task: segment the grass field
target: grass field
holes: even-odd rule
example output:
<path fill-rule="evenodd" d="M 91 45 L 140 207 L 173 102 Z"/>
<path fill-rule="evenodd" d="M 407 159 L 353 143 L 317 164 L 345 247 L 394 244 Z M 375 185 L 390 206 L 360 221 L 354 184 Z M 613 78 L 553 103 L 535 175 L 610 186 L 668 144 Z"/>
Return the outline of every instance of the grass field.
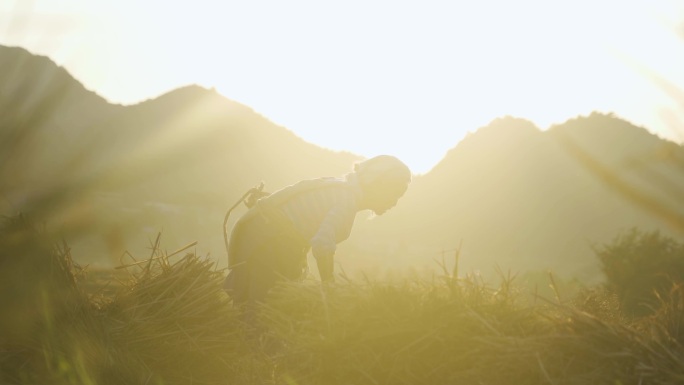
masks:
<path fill-rule="evenodd" d="M 581 290 L 571 298 L 530 300 L 528 289 L 519 287 L 514 279 L 503 274 L 501 282 L 493 287 L 472 276 L 454 277 L 445 269 L 430 279 L 413 278 L 386 283 L 374 281 L 352 281 L 324 287 L 314 280 L 278 286 L 267 302 L 250 311 L 234 308 L 221 288 L 224 275 L 211 261 L 189 254 L 168 258 L 160 254 L 134 268 L 113 270 L 75 269 L 65 247 L 55 247 L 20 223 L 0 241 L 3 268 L 0 364 L 0 383 L 17 384 L 441 384 L 684 384 L 684 290 L 676 286 L 651 316 L 631 320 L 623 316 L 615 296 L 598 287 Z M 18 299 L 4 294 L 21 293 Z"/>

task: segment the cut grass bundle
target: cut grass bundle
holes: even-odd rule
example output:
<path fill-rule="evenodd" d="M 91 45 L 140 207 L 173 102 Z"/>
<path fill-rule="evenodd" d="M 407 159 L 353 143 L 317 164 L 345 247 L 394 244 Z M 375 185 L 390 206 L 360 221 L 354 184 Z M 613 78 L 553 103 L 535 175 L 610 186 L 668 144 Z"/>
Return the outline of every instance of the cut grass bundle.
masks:
<path fill-rule="evenodd" d="M 235 371 L 245 357 L 245 348 L 235 312 L 221 288 L 223 277 L 222 273 L 213 269 L 213 262 L 188 254 L 177 262 L 171 263 L 165 258 L 160 258 L 154 265 L 145 267 L 127 290 L 121 291 L 106 310 L 108 318 L 108 329 L 112 340 L 123 349 L 125 353 L 140 360 L 151 372 L 160 376 L 166 384 L 199 384 L 226 383 L 229 379 L 241 375 Z"/>
<path fill-rule="evenodd" d="M 189 254 L 172 264 L 167 256 L 158 253 L 144 263 L 142 272 L 122 281 L 123 285 L 112 299 L 95 294 L 87 295 L 78 286 L 68 248 L 54 248 L 50 239 L 22 218 L 14 218 L 6 224 L 0 236 L 1 297 L 0 360 L 0 382 L 19 384 L 136 384 L 140 383 L 193 384 L 251 383 L 255 371 L 261 372 L 261 361 L 254 359 L 245 345 L 234 311 L 221 287 L 223 274 L 215 269 L 211 261 Z"/>

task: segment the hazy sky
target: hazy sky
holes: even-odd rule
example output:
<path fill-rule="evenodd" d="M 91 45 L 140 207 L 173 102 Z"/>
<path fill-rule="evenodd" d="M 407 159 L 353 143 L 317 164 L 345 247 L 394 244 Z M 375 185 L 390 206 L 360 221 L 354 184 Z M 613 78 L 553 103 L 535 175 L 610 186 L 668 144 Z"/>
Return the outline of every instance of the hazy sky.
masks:
<path fill-rule="evenodd" d="M 351 151 L 367 157 L 386 152 L 403 158 L 415 172 L 424 173 L 464 136 L 500 116 L 509 115 L 530 119 L 542 128 L 595 110 L 614 113 L 671 139 L 684 130 L 684 0 L 465 1 L 402 0 L 289 1 L 133 0 L 0 0 L 0 44 L 21 46 L 52 58 L 90 89 L 113 102 L 128 104 L 157 96 L 180 86 L 194 83 L 214 88 L 230 99 L 243 103 L 309 141 L 328 148 Z M 681 92 L 679 100 L 672 92 Z"/>

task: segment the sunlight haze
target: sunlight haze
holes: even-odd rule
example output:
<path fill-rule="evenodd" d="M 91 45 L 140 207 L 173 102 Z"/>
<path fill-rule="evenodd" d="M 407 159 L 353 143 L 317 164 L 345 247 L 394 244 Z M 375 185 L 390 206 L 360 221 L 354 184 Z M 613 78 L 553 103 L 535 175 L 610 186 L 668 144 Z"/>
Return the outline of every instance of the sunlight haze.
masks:
<path fill-rule="evenodd" d="M 521 384 L 684 384 L 684 0 L 481 0 L 317 0 L 0 0 L 0 384 L 105 385 L 154 384 L 176 385 Z"/>
<path fill-rule="evenodd" d="M 446 1 L 357 1 L 335 2 L 295 1 L 147 1 L 59 0 L 0 1 L 0 44 L 20 46 L 49 57 L 64 67 L 88 88 L 114 103 L 130 104 L 158 96 L 183 85 L 196 84 L 215 89 L 227 98 L 246 105 L 309 142 L 332 149 L 350 151 L 367 157 L 386 152 L 402 158 L 417 174 L 429 171 L 462 137 L 500 116 L 510 115 L 531 120 L 541 129 L 593 111 L 610 112 L 676 141 L 684 130 L 684 101 L 676 99 L 653 79 L 663 79 L 681 91 L 684 86 L 684 4 L 676 1 L 581 1 L 565 2 L 519 1 L 450 2 Z"/>

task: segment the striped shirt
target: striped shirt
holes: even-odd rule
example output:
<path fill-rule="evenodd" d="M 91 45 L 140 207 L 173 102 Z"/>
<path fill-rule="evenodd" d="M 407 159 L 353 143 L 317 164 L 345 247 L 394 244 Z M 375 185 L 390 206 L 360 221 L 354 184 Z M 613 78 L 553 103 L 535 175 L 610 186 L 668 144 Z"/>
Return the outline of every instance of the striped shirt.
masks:
<path fill-rule="evenodd" d="M 361 190 L 355 179 L 353 174 L 344 179 L 327 178 L 319 187 L 305 189 L 301 192 L 295 192 L 277 208 L 292 222 L 293 226 L 303 238 L 309 240 L 314 258 L 330 257 L 335 253 L 337 243 L 346 240 L 350 235 L 356 214 L 359 210 L 358 205 L 361 195 Z M 283 191 L 296 191 L 297 185 L 286 187 Z"/>

